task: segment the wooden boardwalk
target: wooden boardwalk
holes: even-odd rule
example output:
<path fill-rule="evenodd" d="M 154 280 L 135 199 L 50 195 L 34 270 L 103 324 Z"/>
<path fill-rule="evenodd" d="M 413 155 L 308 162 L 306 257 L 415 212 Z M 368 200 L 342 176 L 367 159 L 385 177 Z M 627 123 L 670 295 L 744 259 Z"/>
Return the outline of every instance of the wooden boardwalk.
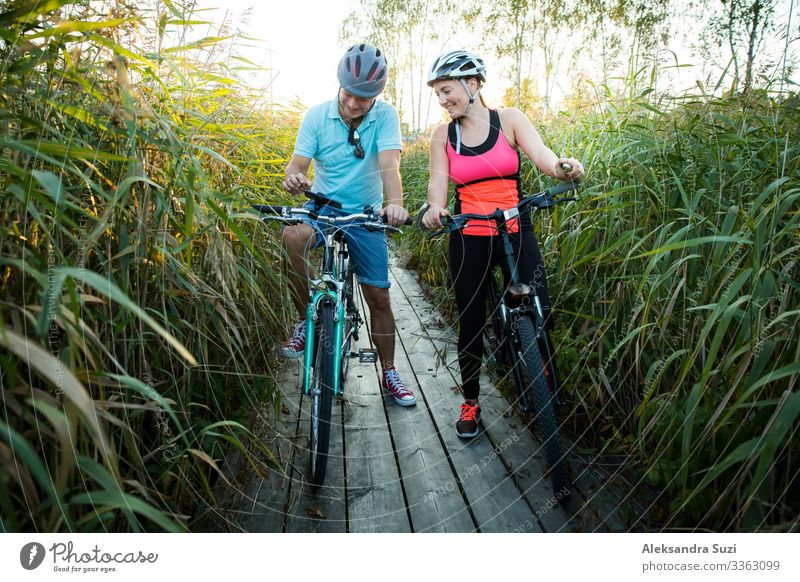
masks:
<path fill-rule="evenodd" d="M 325 485 L 317 490 L 307 483 L 308 403 L 302 400 L 300 361 L 287 361 L 278 372 L 279 403 L 262 412 L 259 431 L 275 458 L 255 471 L 240 459 L 241 486 L 216 508 L 230 530 L 260 532 L 561 532 L 624 531 L 622 517 L 623 498 L 604 484 L 607 478 L 588 466 L 571 462 L 574 485 L 568 506 L 556 505 L 556 495 L 544 473 L 543 449 L 508 401 L 490 384 L 488 375 L 482 374 L 482 433 L 467 442 L 456 436 L 454 425 L 462 397 L 454 388 L 458 379 L 454 330 L 443 328 L 412 274 L 398 266 L 393 258 L 390 268 L 393 308 L 397 324 L 396 365 L 405 383 L 412 388 L 418 400 L 415 407 L 399 407 L 379 390 L 379 365 L 352 362 L 344 397 L 334 403 L 331 453 Z M 360 346 L 370 346 L 366 325 L 360 336 Z"/>

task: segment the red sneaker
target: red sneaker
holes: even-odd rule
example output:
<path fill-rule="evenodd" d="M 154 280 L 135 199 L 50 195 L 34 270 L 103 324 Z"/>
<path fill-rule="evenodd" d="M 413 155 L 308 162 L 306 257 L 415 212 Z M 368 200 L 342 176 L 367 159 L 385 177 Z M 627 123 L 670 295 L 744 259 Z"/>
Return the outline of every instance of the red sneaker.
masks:
<path fill-rule="evenodd" d="M 416 404 L 416 399 L 411 390 L 407 389 L 402 381 L 398 372 L 393 366 L 383 371 L 383 380 L 382 385 L 384 389 L 393 396 L 396 403 L 402 406 L 411 406 Z"/>
<path fill-rule="evenodd" d="M 456 431 L 458 436 L 462 438 L 469 438 L 477 436 L 479 433 L 480 406 L 476 401 L 468 400 L 461 405 L 459 419 L 456 424 Z"/>
<path fill-rule="evenodd" d="M 296 359 L 302 357 L 304 352 L 306 331 L 306 321 L 303 320 L 295 324 L 292 336 L 283 344 L 282 351 L 282 355 L 287 358 Z"/>

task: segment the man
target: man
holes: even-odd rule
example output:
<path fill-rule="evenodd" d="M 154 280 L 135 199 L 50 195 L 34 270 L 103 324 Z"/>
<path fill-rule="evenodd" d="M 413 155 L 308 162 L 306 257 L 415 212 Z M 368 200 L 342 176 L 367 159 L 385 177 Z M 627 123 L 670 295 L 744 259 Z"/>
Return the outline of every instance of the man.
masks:
<path fill-rule="evenodd" d="M 366 44 L 351 46 L 340 61 L 338 69 L 339 91 L 336 99 L 311 108 L 304 117 L 297 136 L 294 153 L 285 173 L 284 187 L 295 195 L 310 189 L 340 203 L 345 214 L 362 212 L 366 205 L 372 206 L 394 226 L 402 225 L 410 214 L 404 209 L 399 163 L 402 145 L 397 112 L 392 105 L 376 99 L 385 87 L 388 76 L 386 60 L 381 50 Z M 356 226 L 345 231 L 350 252 L 351 262 L 370 310 L 372 339 L 377 348 L 383 369 L 382 384 L 400 406 L 410 406 L 416 403 L 414 395 L 403 383 L 394 365 L 395 339 L 395 324 L 389 296 L 388 265 L 388 245 L 384 234 Z M 292 301 L 303 319 L 308 296 L 304 250 L 321 244 L 321 236 L 308 224 L 298 224 L 284 228 L 282 242 L 289 258 L 289 273 Z M 301 358 L 305 343 L 305 319 L 295 325 L 293 333 L 283 346 L 283 355 L 290 358 Z M 313 186 L 307 176 L 312 159 L 315 164 Z M 336 213 L 334 209 L 325 206 L 325 212 Z M 383 206 L 384 193 L 387 204 Z"/>

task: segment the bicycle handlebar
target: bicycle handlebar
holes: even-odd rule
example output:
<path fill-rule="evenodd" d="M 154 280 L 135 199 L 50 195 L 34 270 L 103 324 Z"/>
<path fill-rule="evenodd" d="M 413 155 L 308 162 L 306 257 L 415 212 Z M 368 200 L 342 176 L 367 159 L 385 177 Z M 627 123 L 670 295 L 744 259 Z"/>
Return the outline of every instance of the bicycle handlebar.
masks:
<path fill-rule="evenodd" d="M 447 224 L 444 228 L 431 232 L 429 237 L 452 232 L 464 228 L 469 220 L 497 220 L 501 218 L 508 220 L 518 217 L 529 206 L 533 206 L 538 210 L 551 207 L 559 203 L 578 200 L 574 197 L 554 198 L 560 194 L 577 190 L 581 180 L 575 180 L 568 182 L 563 182 L 545 190 L 524 198 L 515 206 L 505 210 L 498 209 L 487 215 L 474 214 L 468 213 L 442 217 Z M 430 205 L 426 202 L 417 213 L 416 224 L 417 228 L 422 228 L 422 219 Z"/>
<path fill-rule="evenodd" d="M 388 230 L 392 232 L 403 232 L 400 228 L 387 224 L 387 217 L 379 215 L 369 207 L 365 207 L 365 212 L 339 216 L 328 216 L 320 215 L 318 210 L 312 210 L 307 208 L 265 204 L 251 205 L 256 210 L 265 215 L 262 220 L 273 220 L 293 224 L 300 222 L 302 216 L 308 216 L 313 219 L 333 226 L 353 223 L 359 221 L 368 229 Z M 409 225 L 414 224 L 409 217 L 404 224 Z"/>

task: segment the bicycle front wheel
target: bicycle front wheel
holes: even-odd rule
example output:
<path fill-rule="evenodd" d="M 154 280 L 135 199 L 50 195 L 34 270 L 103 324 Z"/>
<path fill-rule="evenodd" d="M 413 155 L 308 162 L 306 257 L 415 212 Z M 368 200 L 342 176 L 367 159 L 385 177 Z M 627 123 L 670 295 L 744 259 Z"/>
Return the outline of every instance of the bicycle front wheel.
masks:
<path fill-rule="evenodd" d="M 532 323 L 529 317 L 520 317 L 517 321 L 522 354 L 534 417 L 539 436 L 544 445 L 546 459 L 555 492 L 561 492 L 563 496 L 568 494 L 565 460 L 562 450 L 562 445 L 555 414 L 554 400 L 549 388 L 543 367 L 543 362 Z"/>
<path fill-rule="evenodd" d="M 334 386 L 334 360 L 335 356 L 334 335 L 334 305 L 328 301 L 323 301 L 319 307 L 318 330 L 316 356 L 314 369 L 312 374 L 310 392 L 311 399 L 310 430 L 310 473 L 312 482 L 317 485 L 321 485 L 324 481 L 328 458 L 331 426 L 332 401 Z"/>

